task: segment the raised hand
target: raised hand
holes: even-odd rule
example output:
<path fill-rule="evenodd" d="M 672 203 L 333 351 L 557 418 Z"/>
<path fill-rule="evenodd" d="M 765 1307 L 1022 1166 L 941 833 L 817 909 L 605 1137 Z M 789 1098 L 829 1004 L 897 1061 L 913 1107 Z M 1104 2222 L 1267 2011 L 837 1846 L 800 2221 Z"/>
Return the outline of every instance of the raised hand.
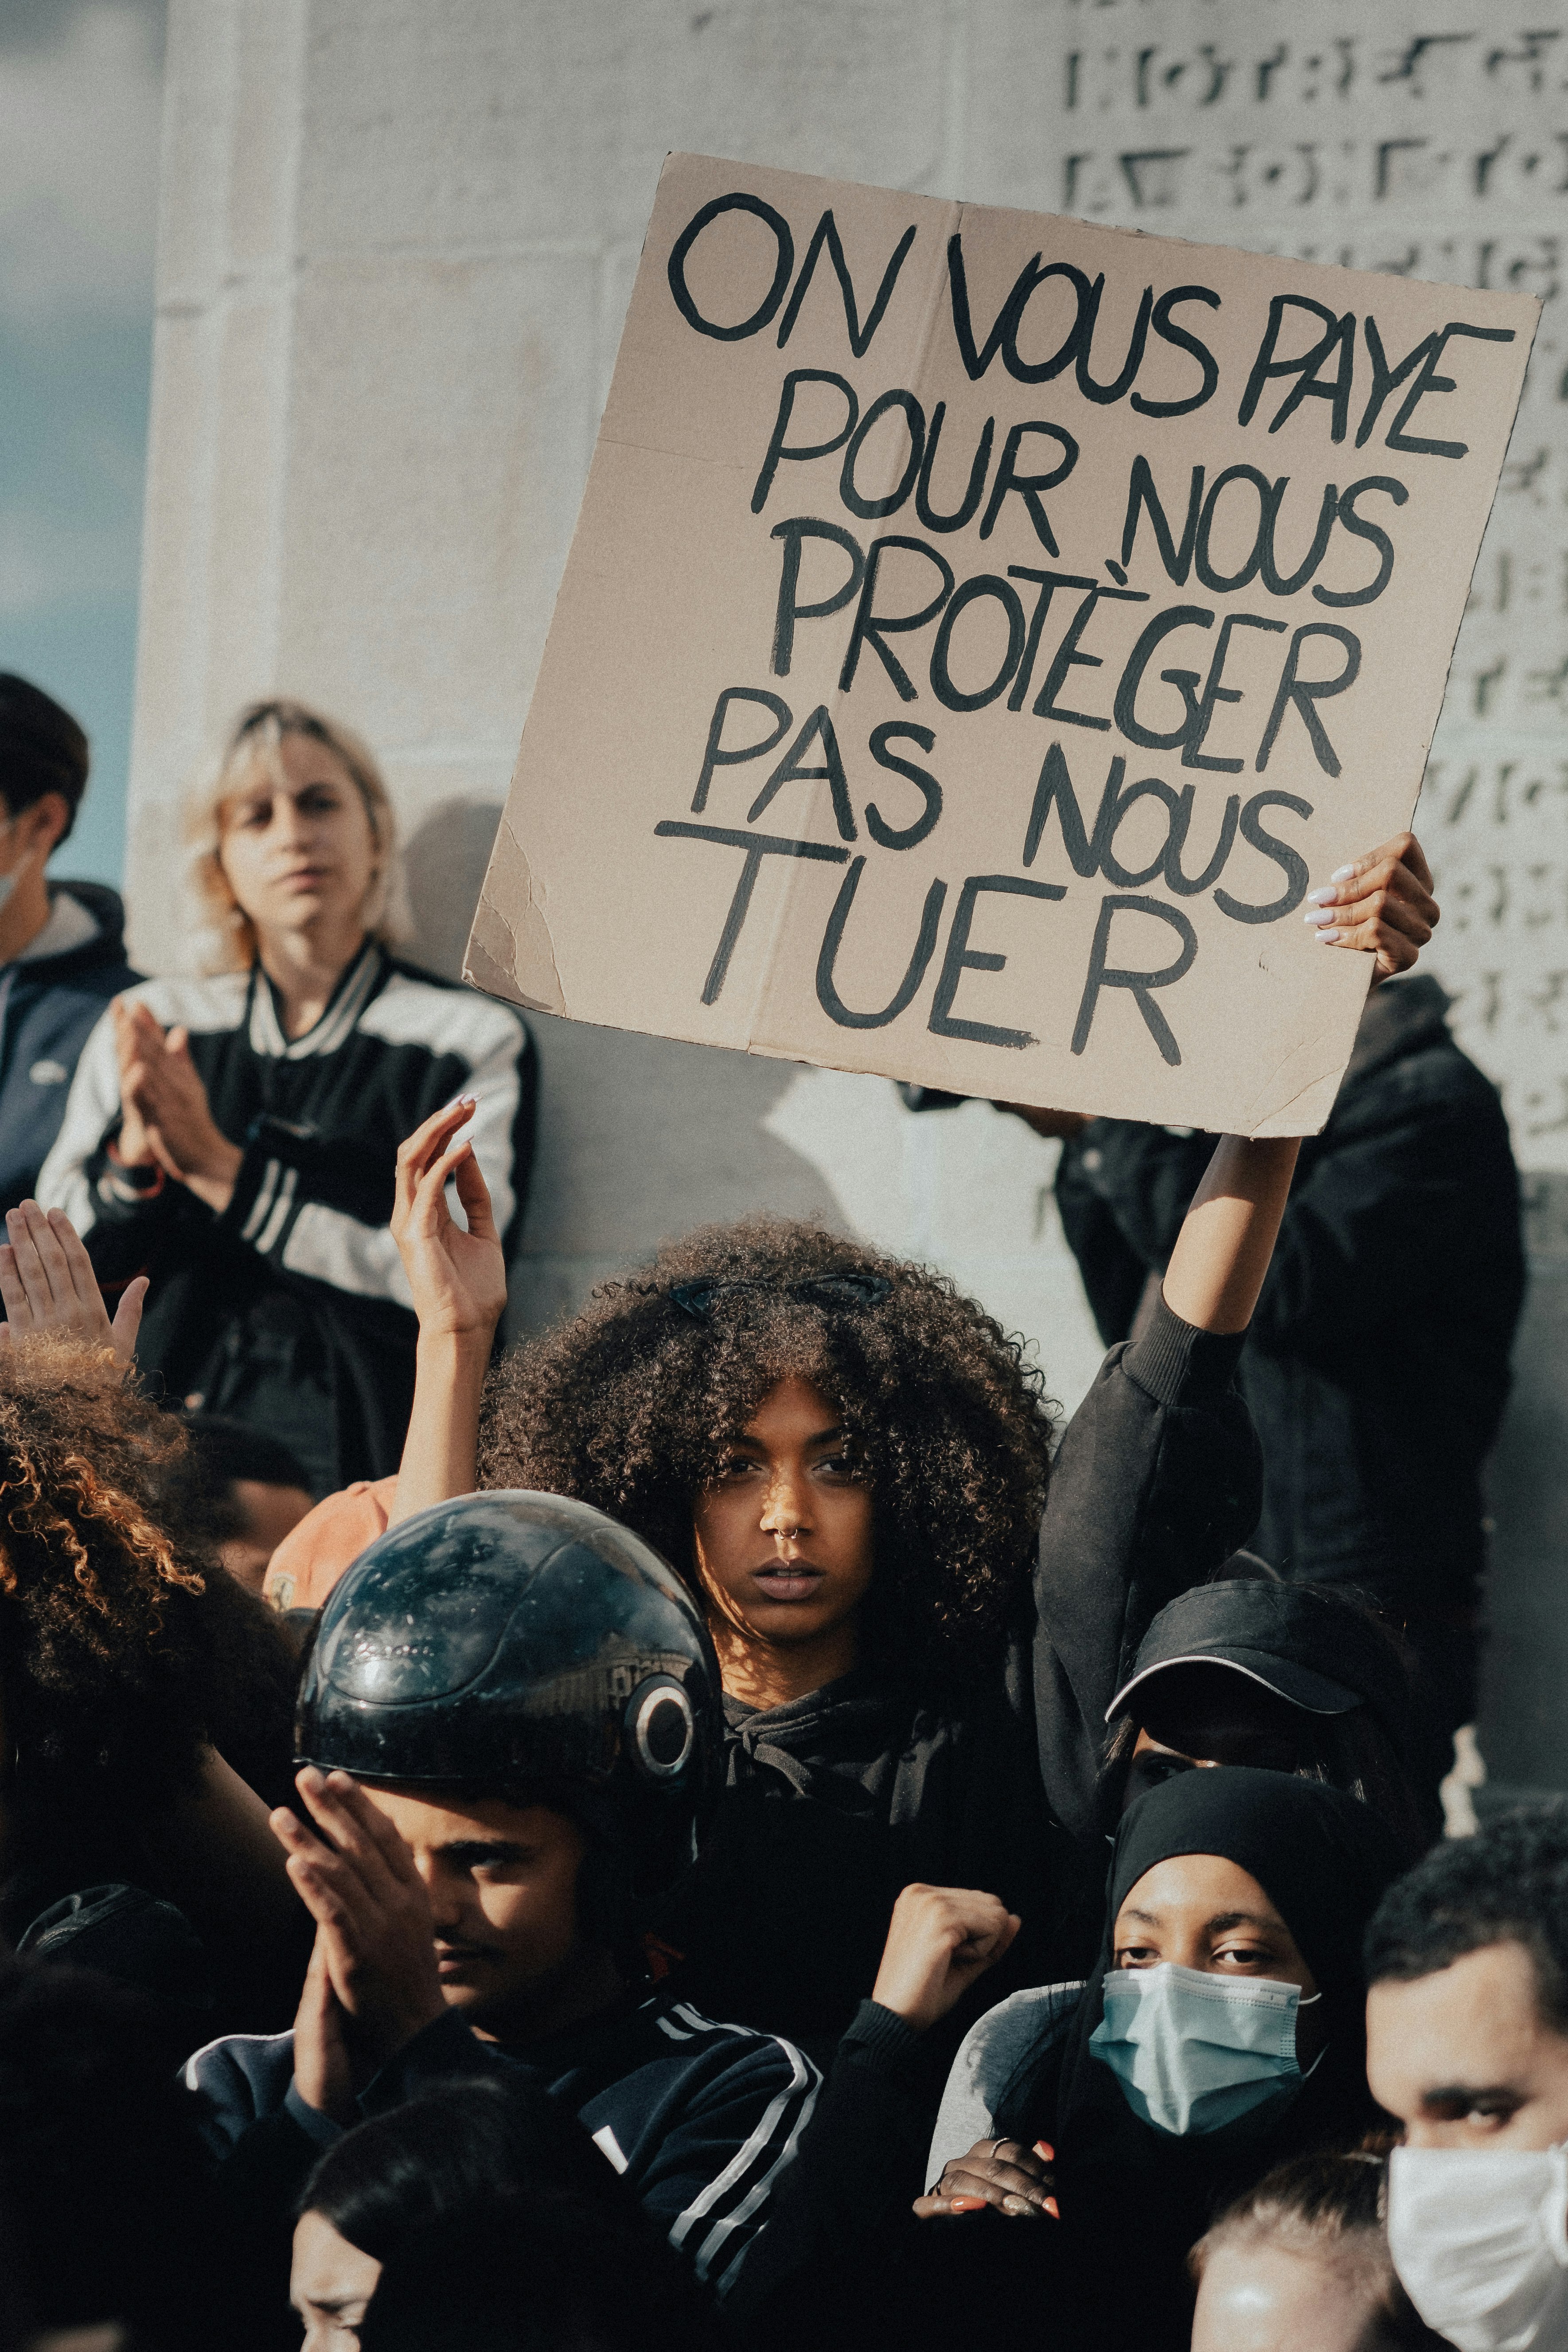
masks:
<path fill-rule="evenodd" d="M 204 1084 L 190 1055 L 188 1031 L 178 1025 L 164 1033 L 145 1003 L 115 999 L 112 1008 L 121 1067 L 122 1124 L 116 1148 L 123 1165 L 160 1167 L 220 1213 L 227 1205 L 244 1156 L 216 1124 Z"/>
<path fill-rule="evenodd" d="M 1019 2141 L 1002 2138 L 978 2141 L 963 2157 L 949 2161 L 933 2190 L 914 2201 L 913 2212 L 923 2220 L 979 2210 L 989 2205 L 1011 2218 L 1059 2218 L 1059 2209 L 1052 2190 L 1054 2149 L 1043 2140 L 1027 2148 Z"/>
<path fill-rule="evenodd" d="M 272 1812 L 269 1826 L 288 1853 L 288 1876 L 317 1923 L 321 1965 L 343 2019 L 344 2045 L 352 2061 L 354 2088 L 360 2088 L 426 2025 L 446 2013 L 439 1985 L 429 1899 L 405 1843 L 347 1773 L 303 1768 L 295 1783 L 321 1832 L 318 1836 L 285 1807 Z M 330 2051 L 321 2058 L 324 2081 L 336 2081 Z"/>
<path fill-rule="evenodd" d="M 481 1336 L 487 1349 L 507 1301 L 507 1271 L 488 1189 L 469 1139 L 454 1145 L 452 1139 L 473 1118 L 474 1098 L 464 1096 L 428 1119 L 400 1148 L 396 1161 L 395 1197 L 391 1226 L 412 1290 L 422 1337 Z M 453 1216 L 446 1196 L 448 1181 L 454 1181 L 467 1230 Z"/>
<path fill-rule="evenodd" d="M 97 1347 L 110 1347 L 121 1369 L 132 1363 L 149 1279 L 139 1276 L 126 1286 L 111 1324 L 87 1252 L 64 1210 L 45 1211 L 31 1198 L 5 1213 L 7 1241 L 0 1246 L 0 1300 L 4 1300 L 6 1320 L 0 1328 L 0 1341 L 18 1340 L 43 1333 L 66 1336 Z"/>
<path fill-rule="evenodd" d="M 983 1892 L 912 1884 L 901 1890 L 894 1907 L 872 1996 L 877 2004 L 902 2017 L 918 2031 L 924 2031 L 945 2016 L 970 1986 L 1005 1953 L 1018 1932 L 1020 1922 L 995 1896 Z"/>
<path fill-rule="evenodd" d="M 1321 943 L 1375 954 L 1377 977 L 1393 976 L 1412 967 L 1441 919 L 1429 866 L 1415 835 L 1405 831 L 1373 851 L 1336 870 L 1327 885 L 1310 893 L 1305 920 L 1315 927 Z"/>

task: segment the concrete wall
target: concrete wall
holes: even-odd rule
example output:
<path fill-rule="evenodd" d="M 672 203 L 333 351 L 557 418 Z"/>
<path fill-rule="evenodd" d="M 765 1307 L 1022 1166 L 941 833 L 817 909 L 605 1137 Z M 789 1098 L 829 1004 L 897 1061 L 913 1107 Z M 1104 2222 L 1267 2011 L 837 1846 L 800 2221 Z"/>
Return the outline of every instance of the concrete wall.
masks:
<path fill-rule="evenodd" d="M 403 814 L 416 951 L 454 971 L 540 654 L 660 160 L 677 147 L 1462 281 L 1524 286 L 1549 298 L 1545 328 L 1457 662 L 1422 815 L 1450 910 L 1436 966 L 1456 990 L 1465 1042 L 1507 1089 L 1543 1254 L 1501 1474 L 1493 1670 L 1484 1737 L 1510 1780 L 1568 1784 L 1568 1742 L 1554 1705 L 1567 1670 L 1561 1329 L 1568 1313 L 1568 766 L 1558 743 L 1568 682 L 1563 371 L 1557 318 L 1568 31 L 1501 32 L 1475 6 L 1345 0 L 172 0 L 157 355 L 132 803 L 132 918 L 137 955 L 165 967 L 194 947 L 177 896 L 179 790 L 239 701 L 273 688 L 321 700 L 365 730 L 384 755 Z M 831 1217 L 947 1265 L 1039 1346 L 1052 1389 L 1071 1403 L 1099 1352 L 1050 1210 L 1051 1150 L 984 1108 L 911 1121 L 883 1084 L 540 1021 L 545 1076 L 542 1150 L 517 1310 L 536 1322 L 667 1232 L 755 1205 Z"/>
<path fill-rule="evenodd" d="M 955 19 L 934 0 L 836 0 L 833 5 L 521 5 L 502 0 L 175 0 L 171 11 L 156 373 L 132 824 L 132 920 L 141 960 L 164 967 L 198 950 L 177 898 L 179 794 L 240 701 L 273 688 L 319 700 L 364 730 L 383 756 L 402 812 L 415 953 L 456 973 L 563 563 L 659 164 L 671 146 L 703 148 L 933 189 L 952 184 L 960 148 Z M 694 1223 L 761 1206 L 847 1223 L 952 1266 L 1013 1327 L 1038 1339 L 1054 1392 L 1075 1402 L 1100 1354 L 1049 1202 L 1054 1149 L 979 1105 L 948 1118 L 909 1120 L 886 1085 L 542 1019 L 542 1149 L 515 1313 L 530 1325 L 574 1303 L 597 1276 Z"/>

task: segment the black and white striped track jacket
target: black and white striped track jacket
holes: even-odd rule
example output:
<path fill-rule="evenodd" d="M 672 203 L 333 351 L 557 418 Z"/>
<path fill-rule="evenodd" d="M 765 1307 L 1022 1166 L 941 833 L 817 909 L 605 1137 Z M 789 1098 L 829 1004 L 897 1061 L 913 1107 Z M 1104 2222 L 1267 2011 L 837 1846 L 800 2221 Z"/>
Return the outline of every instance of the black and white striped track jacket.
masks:
<path fill-rule="evenodd" d="M 86 1240 L 101 1282 L 113 1286 L 144 1270 L 153 1276 L 137 1357 L 142 1369 L 161 1375 L 171 1402 L 198 1394 L 211 1410 L 237 1410 L 226 1398 L 245 1391 L 246 1357 L 301 1328 L 314 1382 L 329 1394 L 336 1444 L 322 1468 L 325 1486 L 395 1471 L 412 1397 L 416 1326 L 411 1297 L 389 1227 L 397 1147 L 429 1115 L 464 1091 L 478 1098 L 471 1133 L 510 1260 L 517 1248 L 531 1156 L 536 1061 L 527 1025 L 509 1007 L 406 963 L 372 940 L 346 970 L 319 1022 L 298 1039 L 284 1035 L 276 992 L 259 968 L 215 977 L 152 979 L 126 991 L 166 1028 L 183 1024 L 217 1126 L 244 1153 L 231 1203 L 219 1216 L 174 1181 L 150 1195 L 142 1171 L 122 1171 L 108 1152 L 121 1122 L 113 1020 L 106 1013 L 83 1047 L 58 1137 L 38 1178 L 39 1201 L 64 1208 Z"/>
<path fill-rule="evenodd" d="M 472 2075 L 504 2081 L 523 2070 L 572 2112 L 701 2280 L 721 2296 L 732 2284 L 745 2254 L 768 2219 L 772 2196 L 810 2120 L 821 2078 L 816 2066 L 793 2044 L 773 2035 L 710 2021 L 666 1986 L 512 2053 L 477 2038 L 455 2011 L 425 2029 L 372 2081 L 358 2103 L 366 2116 L 385 2112 L 431 2088 Z M 293 2082 L 292 2034 L 237 2036 L 209 2043 L 186 2063 L 183 2079 L 206 2101 L 205 2134 L 215 2155 L 255 2178 L 297 2187 L 323 2147 L 338 2137 L 338 2126 L 303 2103 Z M 246 2144 L 263 2136 L 274 2143 L 264 2157 Z"/>

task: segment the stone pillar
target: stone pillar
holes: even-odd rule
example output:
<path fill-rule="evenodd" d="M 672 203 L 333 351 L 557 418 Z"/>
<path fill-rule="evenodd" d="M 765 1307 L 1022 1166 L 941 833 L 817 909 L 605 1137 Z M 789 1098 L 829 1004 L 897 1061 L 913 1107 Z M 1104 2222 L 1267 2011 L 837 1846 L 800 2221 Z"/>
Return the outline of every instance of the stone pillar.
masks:
<path fill-rule="evenodd" d="M 1467 620 L 1421 814 L 1449 911 L 1435 968 L 1455 991 L 1463 1042 L 1505 1087 L 1542 1246 L 1501 1475 L 1486 1740 L 1510 1782 L 1568 1786 L 1568 1741 L 1553 1702 L 1568 1670 L 1562 1325 L 1568 1158 L 1568 771 L 1559 740 L 1565 700 L 1563 406 L 1557 288 L 1568 33 L 1499 31 L 1469 0 L 171 0 L 159 308 L 132 814 L 131 891 L 135 953 L 152 969 L 180 961 L 192 936 L 176 891 L 179 791 L 240 701 L 271 689 L 318 700 L 364 730 L 385 761 L 405 829 L 414 951 L 454 971 L 548 623 L 660 161 L 674 147 L 1451 280 L 1522 286 L 1550 298 L 1510 466 Z M 571 1306 L 595 1276 L 696 1222 L 760 1207 L 837 1220 L 947 1266 L 1038 1347 L 1052 1391 L 1074 1402 L 1099 1353 L 1050 1207 L 1051 1149 L 983 1106 L 911 1121 L 883 1083 L 539 1020 L 545 1078 L 541 1159 L 516 1312 L 529 1325 Z"/>

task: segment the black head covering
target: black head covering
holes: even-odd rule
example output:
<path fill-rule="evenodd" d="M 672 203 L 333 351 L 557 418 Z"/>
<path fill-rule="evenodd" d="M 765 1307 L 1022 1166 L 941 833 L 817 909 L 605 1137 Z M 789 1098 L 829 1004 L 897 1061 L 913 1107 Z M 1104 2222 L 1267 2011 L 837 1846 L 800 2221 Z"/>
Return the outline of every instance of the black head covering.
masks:
<path fill-rule="evenodd" d="M 1183 2269 L 1185 2254 L 1217 2210 L 1286 2157 L 1318 2147 L 1353 2146 L 1376 2116 L 1366 2084 L 1361 1937 L 1382 1893 L 1406 1864 L 1397 1840 L 1370 1807 L 1317 1780 L 1247 1768 L 1218 1768 L 1183 1773 L 1139 1800 L 1124 1816 L 1112 1857 L 1102 1948 L 1061 2052 L 1052 2118 L 1048 2074 L 1021 2073 L 1002 2101 L 996 2127 L 1029 2144 L 1043 2133 L 1056 2147 L 1058 2195 L 1086 2289 L 1116 2280 L 1116 2294 L 1143 2347 L 1185 2343 L 1190 2313 Z M 1115 1918 L 1131 1889 L 1157 1863 L 1192 1853 L 1222 1855 L 1255 1877 L 1288 1926 L 1323 1996 L 1328 2046 L 1300 2095 L 1277 2120 L 1174 2140 L 1135 2117 L 1110 2070 L 1092 2054 L 1089 2041 L 1103 2017 L 1103 1981 L 1112 1964 Z M 1120 2341 L 1111 2320 L 1094 2340 Z"/>
<path fill-rule="evenodd" d="M 1251 1874 L 1269 1895 L 1331 2006 L 1365 1992 L 1360 1952 L 1364 1928 L 1382 1893 L 1405 1864 L 1397 1841 L 1370 1807 L 1323 1783 L 1285 1774 L 1238 1767 L 1205 1769 L 1179 1775 L 1149 1792 L 1129 1810 L 1116 1841 L 1109 1883 L 1107 1917 L 1099 1975 L 1110 1966 L 1115 1917 L 1137 1881 L 1159 1863 L 1184 1854 L 1220 1854 Z"/>

